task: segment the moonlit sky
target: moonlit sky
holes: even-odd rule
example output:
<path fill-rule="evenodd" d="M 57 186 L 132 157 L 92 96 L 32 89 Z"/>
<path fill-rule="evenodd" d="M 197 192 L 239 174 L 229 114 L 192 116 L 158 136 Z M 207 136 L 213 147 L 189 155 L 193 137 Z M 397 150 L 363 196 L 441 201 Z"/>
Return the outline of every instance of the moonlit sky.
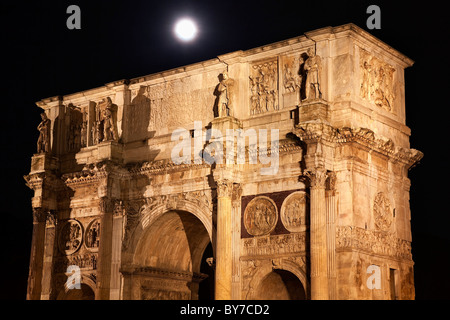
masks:
<path fill-rule="evenodd" d="M 22 176 L 30 171 L 30 159 L 36 148 L 40 110 L 34 103 L 44 98 L 68 94 L 97 87 L 116 80 L 134 78 L 214 58 L 225 53 L 249 49 L 298 36 L 305 32 L 328 26 L 336 26 L 352 22 L 390 45 L 415 61 L 414 66 L 406 70 L 406 102 L 407 124 L 412 130 L 411 147 L 423 151 L 425 155 L 421 163 L 410 171 L 413 249 L 416 277 L 416 294 L 418 298 L 449 296 L 449 275 L 434 273 L 435 269 L 450 263 L 449 253 L 450 241 L 447 186 L 450 172 L 447 168 L 450 158 L 448 149 L 443 142 L 440 148 L 434 148 L 435 140 L 444 142 L 449 135 L 448 130 L 446 93 L 449 89 L 449 59 L 446 54 L 448 39 L 447 12 L 436 2 L 429 1 L 418 4 L 408 1 L 252 1 L 177 0 L 147 1 L 69 1 L 2 1 L 0 13 L 2 54 L 2 91 L 3 119 L 1 144 L 3 171 L 2 183 L 7 186 L 2 196 L 1 215 L 3 219 L 2 239 L 4 256 L 9 256 L 1 265 L 9 275 L 1 284 L 8 290 L 0 290 L 2 295 L 14 299 L 25 299 L 32 225 L 31 210 L 32 191 L 26 187 Z M 189 42 L 180 41 L 174 34 L 174 26 L 177 20 L 187 16 L 197 23 L 197 36 Z M 366 30 L 366 7 L 375 3 L 381 7 L 381 30 Z M 81 30 L 67 30 L 66 25 L 66 7 L 76 3 L 81 9 Z"/>

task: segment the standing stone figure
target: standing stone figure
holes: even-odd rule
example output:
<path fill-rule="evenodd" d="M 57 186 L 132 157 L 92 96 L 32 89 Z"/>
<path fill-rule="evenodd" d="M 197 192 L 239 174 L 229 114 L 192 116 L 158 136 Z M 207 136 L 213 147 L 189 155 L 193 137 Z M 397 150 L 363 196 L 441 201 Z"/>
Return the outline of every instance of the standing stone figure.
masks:
<path fill-rule="evenodd" d="M 49 152 L 50 140 L 50 119 L 48 119 L 45 113 L 41 113 L 42 122 L 38 125 L 37 130 L 38 130 L 40 134 L 37 143 L 37 152 L 40 153 L 47 153 Z"/>
<path fill-rule="evenodd" d="M 307 50 L 308 58 L 305 62 L 304 67 L 307 73 L 305 87 L 306 95 L 306 99 L 316 99 L 321 97 L 320 84 L 321 60 L 320 56 L 316 55 L 313 49 L 310 48 Z"/>
<path fill-rule="evenodd" d="M 111 98 L 107 96 L 107 104 L 104 111 L 104 117 L 103 124 L 104 134 L 103 141 L 117 140 L 117 134 L 115 126 L 116 120 L 117 107 L 114 103 L 113 105 Z"/>
<path fill-rule="evenodd" d="M 222 72 L 222 79 L 218 87 L 219 94 L 218 109 L 218 117 L 233 116 L 232 101 L 231 97 L 233 84 L 234 84 L 234 80 L 229 78 L 227 72 Z"/>

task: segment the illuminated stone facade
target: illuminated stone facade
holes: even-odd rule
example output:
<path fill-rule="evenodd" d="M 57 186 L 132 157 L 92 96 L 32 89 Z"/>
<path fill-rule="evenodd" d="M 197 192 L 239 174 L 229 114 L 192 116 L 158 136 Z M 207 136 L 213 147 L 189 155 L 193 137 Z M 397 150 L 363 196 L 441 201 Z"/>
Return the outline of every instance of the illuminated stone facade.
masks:
<path fill-rule="evenodd" d="M 156 74 L 107 84 L 98 88 L 64 96 L 44 99 L 36 103 L 43 111 L 37 151 L 32 158 L 30 173 L 24 179 L 33 191 L 33 236 L 27 299 L 415 299 L 410 219 L 408 170 L 420 160 L 422 153 L 409 146 L 410 129 L 405 125 L 405 92 L 404 69 L 414 64 L 411 60 L 356 26 L 350 24 L 315 30 L 302 36 L 246 51 L 238 51 L 203 62 Z M 259 133 L 278 129 L 278 141 L 263 149 L 259 134 L 256 146 L 248 137 L 240 148 L 234 144 L 234 137 L 204 137 L 209 128 L 225 134 L 227 129 Z M 237 161 L 209 163 L 205 160 L 206 150 L 221 140 L 225 156 L 244 158 L 243 164 Z M 181 163 L 174 163 L 174 152 L 181 141 L 172 134 L 181 128 L 188 133 L 190 155 Z M 269 170 L 261 174 L 268 165 L 261 160 L 268 155 L 272 156 Z"/>

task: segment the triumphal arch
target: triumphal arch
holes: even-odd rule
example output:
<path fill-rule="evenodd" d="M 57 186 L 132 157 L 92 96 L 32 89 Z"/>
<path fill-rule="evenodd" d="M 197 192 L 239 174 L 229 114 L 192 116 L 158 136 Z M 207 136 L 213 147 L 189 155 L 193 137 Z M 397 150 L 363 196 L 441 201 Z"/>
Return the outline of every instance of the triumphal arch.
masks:
<path fill-rule="evenodd" d="M 159 73 L 128 80 L 121 80 L 78 93 L 44 99 L 36 103 L 43 109 L 36 152 L 32 157 L 30 173 L 23 178 L 32 190 L 33 232 L 27 299 L 415 299 L 411 239 L 408 170 L 420 160 L 422 153 L 409 147 L 410 129 L 406 126 L 404 69 L 412 65 L 412 60 L 353 24 L 315 30 L 298 37 L 254 49 L 221 55 L 214 59 Z"/>

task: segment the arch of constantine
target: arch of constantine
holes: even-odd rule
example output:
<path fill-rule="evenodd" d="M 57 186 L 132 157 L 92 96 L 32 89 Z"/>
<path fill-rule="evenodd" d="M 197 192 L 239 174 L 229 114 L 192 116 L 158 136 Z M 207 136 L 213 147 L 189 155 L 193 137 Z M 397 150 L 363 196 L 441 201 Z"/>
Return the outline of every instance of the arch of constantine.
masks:
<path fill-rule="evenodd" d="M 415 299 L 411 237 L 408 172 L 424 155 L 409 146 L 410 129 L 406 125 L 404 69 L 413 65 L 412 60 L 353 24 L 307 32 L 301 36 L 250 50 L 228 53 L 208 61 L 133 79 L 116 81 L 100 87 L 72 94 L 47 98 L 36 103 L 43 110 L 37 152 L 32 156 L 30 173 L 23 178 L 32 190 L 33 232 L 27 299 Z"/>

